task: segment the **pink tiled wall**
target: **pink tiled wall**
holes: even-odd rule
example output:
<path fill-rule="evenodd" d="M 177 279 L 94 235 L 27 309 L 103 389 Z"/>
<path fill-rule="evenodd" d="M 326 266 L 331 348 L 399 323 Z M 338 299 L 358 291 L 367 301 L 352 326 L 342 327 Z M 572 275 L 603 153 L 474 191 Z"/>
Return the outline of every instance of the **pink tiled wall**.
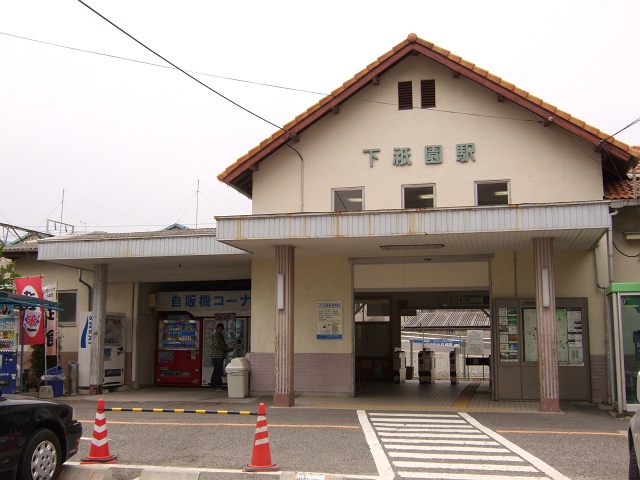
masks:
<path fill-rule="evenodd" d="M 351 354 L 310 353 L 312 354 L 295 354 L 294 375 L 294 394 L 299 395 L 318 395 L 353 396 L 353 362 Z M 275 389 L 275 376 L 274 371 L 275 355 L 267 353 L 255 353 L 251 352 L 250 394 L 254 396 L 259 395 L 272 395 Z"/>

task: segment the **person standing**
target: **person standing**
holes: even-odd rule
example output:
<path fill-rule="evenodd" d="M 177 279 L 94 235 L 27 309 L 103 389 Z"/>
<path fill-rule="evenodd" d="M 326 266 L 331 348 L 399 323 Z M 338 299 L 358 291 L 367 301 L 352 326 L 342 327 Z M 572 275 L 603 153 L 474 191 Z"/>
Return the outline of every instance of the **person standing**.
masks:
<path fill-rule="evenodd" d="M 222 390 L 222 376 L 224 364 L 224 360 L 228 352 L 232 351 L 234 349 L 228 346 L 222 333 L 224 329 L 224 325 L 221 323 L 216 324 L 216 331 L 212 338 L 211 357 L 211 363 L 213 367 L 213 370 L 210 382 L 210 389 Z"/>

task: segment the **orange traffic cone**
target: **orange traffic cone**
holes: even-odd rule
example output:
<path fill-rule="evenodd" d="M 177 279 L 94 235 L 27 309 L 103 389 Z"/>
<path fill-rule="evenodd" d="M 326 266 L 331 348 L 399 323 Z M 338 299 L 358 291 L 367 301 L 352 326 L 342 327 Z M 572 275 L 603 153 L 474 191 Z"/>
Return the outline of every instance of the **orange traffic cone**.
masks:
<path fill-rule="evenodd" d="M 244 467 L 243 471 L 249 472 L 272 471 L 279 471 L 279 465 L 272 463 L 270 449 L 267 425 L 265 403 L 260 403 L 259 405 L 254 443 L 251 462 Z"/>
<path fill-rule="evenodd" d="M 89 455 L 81 460 L 80 464 L 111 463 L 116 463 L 117 459 L 117 455 L 111 455 L 109 449 L 106 423 L 106 419 L 104 413 L 104 400 L 99 398 L 90 450 Z"/>

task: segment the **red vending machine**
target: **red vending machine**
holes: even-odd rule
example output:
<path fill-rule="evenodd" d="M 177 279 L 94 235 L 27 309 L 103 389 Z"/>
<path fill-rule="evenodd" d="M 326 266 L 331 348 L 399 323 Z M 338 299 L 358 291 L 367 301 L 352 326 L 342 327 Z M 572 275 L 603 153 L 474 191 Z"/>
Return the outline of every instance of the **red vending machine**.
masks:
<path fill-rule="evenodd" d="M 167 319 L 159 321 L 156 373 L 156 385 L 201 386 L 201 373 L 202 363 L 200 347 L 200 333 L 201 323 L 199 319 Z"/>

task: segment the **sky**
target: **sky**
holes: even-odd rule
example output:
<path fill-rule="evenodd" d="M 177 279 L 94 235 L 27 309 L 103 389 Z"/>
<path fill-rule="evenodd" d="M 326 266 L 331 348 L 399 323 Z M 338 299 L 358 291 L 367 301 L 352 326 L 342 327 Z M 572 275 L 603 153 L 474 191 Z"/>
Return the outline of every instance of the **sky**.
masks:
<path fill-rule="evenodd" d="M 251 201 L 217 179 L 218 174 L 270 135 L 413 33 L 466 59 L 611 135 L 640 117 L 640 37 L 636 24 L 640 16 L 638 0 L 468 1 L 338 1 L 94 0 L 82 1 L 160 55 L 207 85 L 209 89 L 173 68 L 77 0 L 0 0 L 0 165 L 1 179 L 0 222 L 54 234 L 68 230 L 119 232 L 159 230 L 174 223 L 201 228 L 215 227 L 215 216 L 251 214 Z M 640 145 L 640 122 L 615 136 L 629 145 Z M 70 225 L 59 230 L 57 222 Z"/>

